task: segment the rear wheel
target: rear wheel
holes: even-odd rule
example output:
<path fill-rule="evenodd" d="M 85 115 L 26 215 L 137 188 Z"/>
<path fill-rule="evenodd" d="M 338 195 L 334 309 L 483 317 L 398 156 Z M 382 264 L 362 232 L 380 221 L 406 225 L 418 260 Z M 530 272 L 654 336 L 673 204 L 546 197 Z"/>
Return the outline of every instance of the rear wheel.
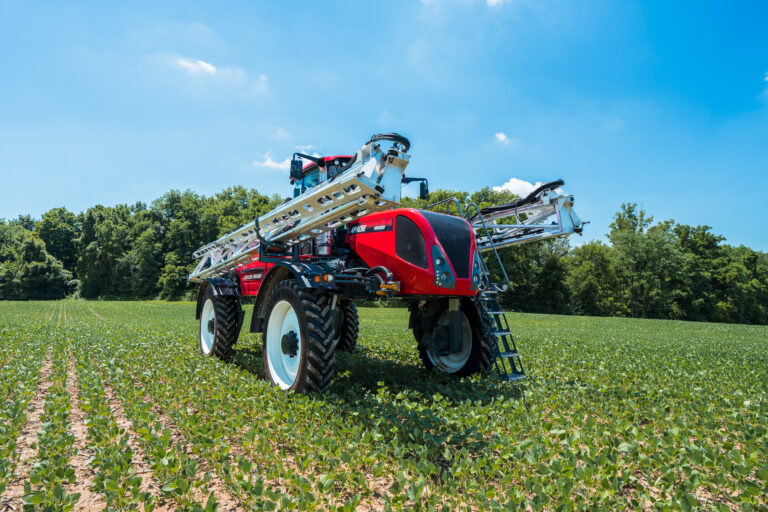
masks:
<path fill-rule="evenodd" d="M 240 305 L 237 296 L 215 296 L 209 285 L 203 296 L 200 318 L 199 341 L 199 349 L 202 354 L 208 356 L 215 356 L 223 360 L 229 357 L 238 338 L 240 327 Z"/>
<path fill-rule="evenodd" d="M 482 317 L 475 301 L 470 299 L 462 299 L 460 304 L 461 320 L 461 342 L 456 352 L 441 351 L 438 347 L 448 345 L 447 335 L 450 318 L 446 300 L 444 306 L 436 312 L 432 310 L 430 316 L 423 316 L 430 312 L 425 305 L 415 306 L 410 313 L 414 336 L 419 344 L 418 351 L 424 367 L 428 370 L 433 369 L 459 377 L 470 375 L 487 370 L 491 365 L 491 347 Z"/>
<path fill-rule="evenodd" d="M 359 330 L 359 322 L 358 311 L 355 303 L 349 300 L 341 300 L 339 310 L 341 320 L 337 329 L 338 339 L 336 349 L 341 351 L 352 352 L 356 349 Z"/>
<path fill-rule="evenodd" d="M 277 284 L 272 291 L 266 305 L 266 323 L 263 333 L 263 348 L 265 372 L 271 383 L 282 389 L 297 392 L 315 391 L 322 392 L 329 387 L 333 374 L 335 360 L 334 351 L 335 338 L 333 301 L 331 295 L 302 290 L 295 280 L 286 280 Z"/>

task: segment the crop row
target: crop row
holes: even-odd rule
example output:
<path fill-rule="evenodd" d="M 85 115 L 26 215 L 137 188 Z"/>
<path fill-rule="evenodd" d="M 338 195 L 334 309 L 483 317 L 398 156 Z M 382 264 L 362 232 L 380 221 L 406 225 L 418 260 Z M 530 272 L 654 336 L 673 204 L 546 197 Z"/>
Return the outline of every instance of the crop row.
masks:
<path fill-rule="evenodd" d="M 186 445 L 225 481 L 229 490 L 245 506 L 268 509 L 273 508 L 282 500 L 283 508 L 290 507 L 292 502 L 276 490 L 269 487 L 258 474 L 261 469 L 241 456 L 235 461 L 230 460 L 230 446 L 215 423 L 206 421 L 205 416 L 192 413 L 185 401 L 175 401 L 176 394 L 162 394 L 157 385 L 165 375 L 157 369 L 167 363 L 162 357 L 140 355 L 128 350 L 126 340 L 116 337 L 113 342 L 106 340 L 95 340 L 90 344 L 89 351 L 99 362 L 123 402 L 129 417 L 142 416 L 152 419 L 157 429 L 164 429 L 164 438 L 170 440 L 171 431 L 167 426 L 169 422 L 180 431 Z M 192 458 L 187 458 L 190 471 L 178 474 L 176 479 L 165 484 L 163 489 L 172 489 L 180 493 L 189 488 L 189 482 L 200 469 Z M 173 387 L 183 392 L 191 390 L 187 382 L 177 381 Z M 143 428 L 134 421 L 134 430 L 141 433 Z M 143 414 L 132 414 L 130 409 L 142 409 Z"/>
<path fill-rule="evenodd" d="M 111 404 L 105 392 L 104 381 L 98 369 L 79 343 L 75 340 L 72 347 L 75 360 L 75 368 L 78 380 L 80 407 L 86 413 L 87 437 L 87 448 L 90 456 L 88 461 L 94 472 L 92 490 L 103 496 L 107 506 L 115 510 L 129 510 L 141 508 L 147 512 L 154 508 L 154 497 L 148 492 L 141 490 L 142 477 L 135 473 L 134 453 L 129 445 L 127 433 L 119 427 L 113 414 Z"/>
<path fill-rule="evenodd" d="M 160 483 L 159 495 L 176 509 L 199 510 L 233 500 L 244 509 L 352 510 L 357 507 L 394 510 L 586 510 L 647 509 L 765 510 L 768 480 L 768 330 L 759 327 L 527 315 L 509 315 L 526 357 L 530 380 L 512 387 L 485 377 L 455 380 L 421 371 L 404 310 L 363 309 L 359 350 L 354 354 L 339 354 L 335 383 L 326 395 L 283 395 L 262 381 L 260 336 L 243 333 L 228 364 L 198 354 L 192 304 L 67 302 L 61 328 L 70 341 L 32 342 L 28 339 L 49 336 L 62 315 L 49 309 L 50 318 L 28 314 L 33 305 L 0 306 L 14 310 L 11 338 L 25 339 L 39 359 L 30 362 L 29 385 L 32 392 L 47 345 L 52 345 L 52 391 L 63 389 L 57 378 L 68 345 L 76 361 L 81 403 L 88 416 L 88 446 L 95 475 L 93 488 L 118 508 L 153 507 L 153 499 L 140 491 L 139 478 L 130 462 L 136 460 L 111 411 L 115 396 L 124 410 L 154 480 Z M 9 366 L 25 360 L 20 344 L 0 352 L 10 354 Z M 113 487 L 124 491 L 109 498 Z"/>
<path fill-rule="evenodd" d="M 37 461 L 32 467 L 28 480 L 24 482 L 24 504 L 35 510 L 72 510 L 80 494 L 67 492 L 66 486 L 75 482 L 75 471 L 69 463 L 74 451 L 73 445 L 75 439 L 71 432 L 70 413 L 71 406 L 69 394 L 67 390 L 67 362 L 68 352 L 64 335 L 57 329 L 49 340 L 52 370 L 49 378 L 50 382 L 45 399 L 41 421 L 41 427 L 37 434 Z"/>
<path fill-rule="evenodd" d="M 135 387 L 133 382 L 115 362 L 114 354 L 109 354 L 105 345 L 99 342 L 92 344 L 93 338 L 100 341 L 101 337 L 80 324 L 69 331 L 77 358 L 77 367 L 82 380 L 81 389 L 89 424 L 89 448 L 95 453 L 92 462 L 95 470 L 94 489 L 119 508 L 128 509 L 141 505 L 145 511 L 152 510 L 157 503 L 151 493 L 141 490 L 142 477 L 135 474 L 134 453 L 128 445 L 128 435 L 118 427 L 112 409 L 113 405 L 106 396 L 104 384 L 111 386 L 124 411 L 154 477 L 160 484 L 162 499 L 173 503 L 174 510 L 195 511 L 212 510 L 216 504 L 215 498 L 205 498 L 206 479 L 198 475 L 198 468 L 194 459 L 187 456 L 183 446 L 173 441 L 171 431 L 160 422 L 149 401 L 145 400 L 143 389 Z M 97 355 L 102 355 L 102 360 L 97 362 Z M 74 310 L 83 314 L 79 307 Z"/>
<path fill-rule="evenodd" d="M 50 331 L 46 324 L 32 324 L 9 318 L 0 325 L 0 339 L 4 340 L 0 349 L 0 359 L 2 363 L 0 374 L 0 396 L 4 397 L 0 409 L 0 496 L 4 493 L 15 472 L 19 460 L 18 439 L 27 421 L 27 409 L 36 391 L 42 367 L 44 363 L 46 346 L 44 342 L 48 339 Z"/>
<path fill-rule="evenodd" d="M 310 401 L 313 410 L 310 418 L 283 413 L 280 422 L 269 421 L 263 425 L 266 401 L 256 400 L 256 396 L 271 400 L 284 400 L 284 396 L 249 375 L 242 381 L 242 372 L 233 367 L 213 365 L 172 340 L 167 340 L 156 331 L 150 339 L 144 333 L 128 330 L 124 335 L 94 342 L 91 353 L 104 353 L 102 364 L 124 364 L 124 373 L 132 375 L 136 384 L 159 409 L 165 412 L 184 434 L 193 449 L 223 477 L 233 493 L 249 506 L 311 509 L 354 508 L 364 496 L 373 497 L 371 483 L 381 476 L 383 466 L 368 449 L 380 435 L 370 429 L 361 434 L 362 442 L 358 444 L 340 442 L 329 432 L 319 431 L 311 425 L 323 416 L 322 403 Z M 307 435 L 292 433 L 289 428 L 301 424 Z M 365 472 L 353 469 L 363 464 L 373 468 Z M 248 387 L 235 394 L 232 390 L 244 384 Z M 154 343 L 165 347 L 160 353 Z M 345 465 L 351 466 L 354 471 L 345 470 Z M 301 446 L 302 441 L 312 443 Z"/>
<path fill-rule="evenodd" d="M 180 425 L 190 423 L 189 437 L 199 443 L 209 428 L 238 454 L 245 454 L 267 482 L 279 482 L 301 506 L 309 507 L 309 491 L 320 508 L 342 503 L 360 492 L 365 503 L 380 502 L 393 508 L 444 505 L 452 509 L 521 506 L 536 509 L 562 506 L 619 508 L 699 506 L 721 509 L 737 506 L 760 507 L 766 488 L 766 417 L 765 332 L 736 326 L 701 326 L 667 322 L 634 322 L 628 334 L 607 321 L 596 330 L 594 320 L 582 327 L 582 319 L 543 320 L 536 316 L 517 316 L 517 332 L 525 339 L 532 379 L 523 387 L 509 388 L 484 378 L 454 382 L 420 373 L 408 332 L 401 311 L 377 311 L 363 323 L 361 353 L 340 357 L 340 375 L 331 393 L 323 397 L 284 397 L 242 369 L 260 373 L 259 337 L 250 335 L 239 340 L 233 365 L 205 359 L 195 353 L 195 323 L 159 307 L 147 316 L 157 323 L 127 319 L 117 334 L 128 372 L 137 366 L 148 369 L 136 377 Z M 526 410 L 516 390 L 525 389 L 530 410 Z"/>

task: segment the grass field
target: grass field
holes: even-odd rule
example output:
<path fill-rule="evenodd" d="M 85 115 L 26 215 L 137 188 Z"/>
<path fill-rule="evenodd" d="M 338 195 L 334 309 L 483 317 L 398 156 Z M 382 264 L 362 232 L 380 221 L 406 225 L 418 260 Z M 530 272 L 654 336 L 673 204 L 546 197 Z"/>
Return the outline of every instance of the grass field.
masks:
<path fill-rule="evenodd" d="M 230 364 L 202 357 L 197 353 L 193 303 L 63 301 L 44 303 L 0 303 L 0 393 L 0 487 L 4 502 L 20 508 L 23 495 L 29 510 L 103 509 L 210 510 L 356 510 L 657 509 L 768 509 L 768 327 L 512 314 L 508 315 L 531 379 L 517 386 L 500 383 L 490 377 L 454 380 L 422 371 L 404 309 L 361 309 L 361 338 L 357 354 L 339 354 L 336 380 L 327 395 L 285 396 L 263 382 L 260 336 L 243 333 Z"/>

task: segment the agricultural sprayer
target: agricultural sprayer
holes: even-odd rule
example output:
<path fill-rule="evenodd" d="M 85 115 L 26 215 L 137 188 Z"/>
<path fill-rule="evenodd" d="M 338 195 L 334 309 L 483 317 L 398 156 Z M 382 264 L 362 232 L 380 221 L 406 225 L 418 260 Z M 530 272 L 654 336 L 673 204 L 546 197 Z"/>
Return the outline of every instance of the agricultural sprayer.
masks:
<path fill-rule="evenodd" d="M 353 156 L 314 157 L 295 152 L 290 167 L 290 178 L 295 196 L 268 213 L 194 252 L 199 263 L 188 279 L 200 284 L 195 317 L 200 321 L 199 344 L 202 354 L 226 359 L 232 351 L 244 321 L 241 296 L 255 297 L 249 331 L 262 333 L 265 374 L 274 385 L 293 391 L 325 391 L 332 380 L 336 350 L 353 351 L 357 345 L 358 315 L 355 300 L 398 298 L 409 302 L 410 323 L 424 367 L 461 377 L 494 368 L 499 377 L 512 382 L 525 377 L 524 368 L 497 298 L 510 284 L 497 250 L 502 247 L 582 232 L 582 223 L 573 209 L 573 196 L 560 193 L 561 180 L 541 185 L 526 197 L 508 204 L 483 208 L 451 198 L 421 209 L 399 208 L 403 183 L 419 182 L 422 198 L 429 192 L 426 179 L 404 176 L 409 160 L 410 141 L 395 133 L 375 135 Z M 505 283 L 494 283 L 482 254 L 493 254 L 499 264 Z"/>

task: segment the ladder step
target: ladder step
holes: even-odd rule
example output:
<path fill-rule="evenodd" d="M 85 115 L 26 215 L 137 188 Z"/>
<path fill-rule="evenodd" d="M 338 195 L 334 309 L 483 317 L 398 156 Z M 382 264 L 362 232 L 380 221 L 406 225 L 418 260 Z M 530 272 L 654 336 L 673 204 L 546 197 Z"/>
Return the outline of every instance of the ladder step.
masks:
<path fill-rule="evenodd" d="M 503 381 L 513 382 L 522 380 L 526 378 L 521 359 L 516 347 L 503 310 L 496 297 L 498 290 L 484 290 L 478 297 L 479 305 L 489 315 L 488 336 L 493 335 L 491 340 L 494 365 L 498 378 Z"/>

